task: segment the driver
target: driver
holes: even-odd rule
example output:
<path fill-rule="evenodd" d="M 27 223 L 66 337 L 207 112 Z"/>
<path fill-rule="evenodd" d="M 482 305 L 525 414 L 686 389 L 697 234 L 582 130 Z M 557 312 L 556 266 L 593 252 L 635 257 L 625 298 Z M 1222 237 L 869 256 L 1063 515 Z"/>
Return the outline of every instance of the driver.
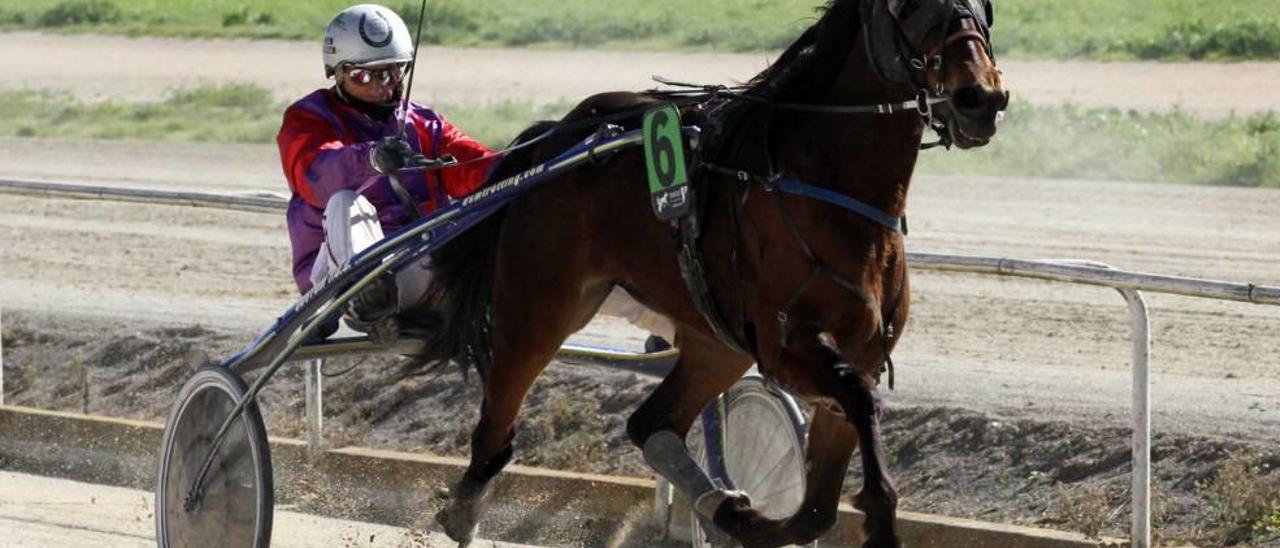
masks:
<path fill-rule="evenodd" d="M 293 276 L 302 294 L 364 249 L 414 220 L 387 175 L 395 174 L 422 216 L 481 187 L 497 160 L 485 146 L 461 132 L 431 108 L 409 101 L 402 139 L 397 111 L 404 92 L 403 80 L 413 61 L 413 46 L 407 26 L 395 12 L 383 6 L 364 4 L 347 8 L 336 15 L 325 30 L 323 57 L 326 76 L 333 79 L 333 86 L 317 90 L 287 107 L 277 141 L 285 174 L 292 194 L 286 215 L 293 253 Z M 401 334 L 400 313 L 426 308 L 432 279 L 429 256 L 395 274 L 375 281 L 353 300 L 344 315 L 348 327 L 367 333 L 379 344 L 390 344 Z M 648 352 L 669 348 L 675 328 L 617 288 L 602 307 L 601 314 L 617 316 L 652 333 L 644 344 Z M 454 157 L 460 164 L 445 170 L 400 170 L 420 155 L 429 158 Z M 335 321 L 326 324 L 317 336 L 326 337 L 338 329 Z"/>
<path fill-rule="evenodd" d="M 409 101 L 401 136 L 397 110 L 404 92 L 403 80 L 413 61 L 413 45 L 407 26 L 395 12 L 383 6 L 365 4 L 348 7 L 333 18 L 324 34 L 323 59 L 326 77 L 333 79 L 333 85 L 313 92 L 287 107 L 277 139 L 283 168 L 292 194 L 286 216 L 293 254 L 293 273 L 298 288 L 303 294 L 360 251 L 415 219 L 408 206 L 417 206 L 422 215 L 480 188 L 495 160 L 485 146 L 461 132 L 431 108 Z M 424 306 L 431 279 L 429 258 L 373 283 L 354 300 L 344 316 L 349 327 L 368 333 L 377 341 L 390 342 L 399 335 L 396 314 Z M 419 155 L 429 158 L 452 156 L 462 164 L 446 170 L 400 170 Z M 388 176 L 396 172 L 409 200 L 401 200 Z M 336 320 L 325 327 L 322 338 L 337 329 Z"/>

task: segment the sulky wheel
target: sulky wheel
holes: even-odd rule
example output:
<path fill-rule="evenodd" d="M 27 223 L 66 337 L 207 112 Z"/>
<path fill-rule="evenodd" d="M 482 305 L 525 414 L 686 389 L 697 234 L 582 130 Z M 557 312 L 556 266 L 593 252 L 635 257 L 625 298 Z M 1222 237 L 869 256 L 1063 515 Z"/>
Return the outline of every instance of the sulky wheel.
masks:
<path fill-rule="evenodd" d="M 177 547 L 267 547 L 270 543 L 273 509 L 273 487 L 268 443 L 264 425 L 256 402 L 251 402 L 231 425 L 210 466 L 203 482 L 203 492 L 189 512 L 185 507 L 188 489 L 213 446 L 214 438 L 223 421 L 246 394 L 245 384 L 235 373 L 220 367 L 212 366 L 199 369 L 181 390 L 166 423 L 160 455 L 155 505 L 158 546 L 162 548 Z"/>
<path fill-rule="evenodd" d="M 715 475 L 709 461 L 719 453 L 724 471 L 733 487 L 748 494 L 753 507 L 769 519 L 787 519 L 800 508 L 805 490 L 805 431 L 804 418 L 789 398 L 771 388 L 758 376 L 747 376 L 724 393 L 715 405 L 720 405 L 717 415 L 721 435 L 719 439 L 707 439 L 701 420 L 696 422 L 687 439 L 689 449 L 704 468 Z M 724 546 L 729 538 L 715 529 L 709 532 L 696 525 L 700 520 L 696 514 L 691 516 L 690 534 L 693 547 Z"/>

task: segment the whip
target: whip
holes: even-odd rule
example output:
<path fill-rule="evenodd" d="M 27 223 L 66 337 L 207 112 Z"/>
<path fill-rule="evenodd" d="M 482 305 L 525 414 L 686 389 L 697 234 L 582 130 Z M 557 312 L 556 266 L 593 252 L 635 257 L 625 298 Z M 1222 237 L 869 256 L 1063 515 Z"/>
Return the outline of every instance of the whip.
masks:
<path fill-rule="evenodd" d="M 416 61 L 421 35 L 425 20 L 425 12 L 426 0 L 422 0 L 414 44 L 413 53 L 408 80 L 404 90 L 399 111 L 398 122 L 398 137 L 404 140 L 406 129 L 406 121 L 408 114 L 408 105 L 410 97 L 417 66 Z"/>

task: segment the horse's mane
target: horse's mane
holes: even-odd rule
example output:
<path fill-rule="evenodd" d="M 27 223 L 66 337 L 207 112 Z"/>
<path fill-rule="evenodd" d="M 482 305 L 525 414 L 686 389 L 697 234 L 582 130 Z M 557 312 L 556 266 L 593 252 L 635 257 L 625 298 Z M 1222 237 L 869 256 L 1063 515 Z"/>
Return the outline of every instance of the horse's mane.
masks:
<path fill-rule="evenodd" d="M 758 164 L 766 155 L 761 154 L 773 110 L 767 102 L 818 103 L 835 84 L 844 65 L 855 48 L 860 31 L 860 5 L 864 0 L 833 0 L 818 10 L 819 18 L 769 66 L 745 84 L 740 92 L 749 99 L 731 101 L 717 112 L 713 124 L 716 134 L 711 136 L 707 150 L 709 156 L 740 167 L 761 170 L 768 168 Z"/>
<path fill-rule="evenodd" d="M 859 23 L 859 8 L 862 0 L 833 0 L 826 5 L 816 9 L 821 15 L 816 23 L 808 28 L 798 39 L 789 46 L 777 60 L 747 83 L 744 93 L 771 100 L 801 102 L 830 88 L 833 84 L 853 47 L 858 35 Z"/>

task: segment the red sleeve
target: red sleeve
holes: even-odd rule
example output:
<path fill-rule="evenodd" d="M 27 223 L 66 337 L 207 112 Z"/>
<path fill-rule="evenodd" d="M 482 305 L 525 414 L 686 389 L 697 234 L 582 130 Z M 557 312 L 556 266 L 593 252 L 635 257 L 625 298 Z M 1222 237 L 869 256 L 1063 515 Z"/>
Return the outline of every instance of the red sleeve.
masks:
<path fill-rule="evenodd" d="M 334 192 L 345 188 L 357 188 L 364 180 L 377 175 L 368 161 L 369 150 L 373 143 L 344 144 L 337 130 L 321 115 L 301 106 L 295 105 L 286 110 L 282 126 L 277 138 L 283 169 L 291 191 L 302 198 L 313 207 L 323 209 Z"/>
<path fill-rule="evenodd" d="M 283 169 L 291 191 L 300 196 L 313 207 L 324 208 L 325 204 L 318 201 L 315 190 L 307 179 L 307 171 L 321 151 L 341 148 L 343 144 L 331 125 L 320 116 L 298 106 L 293 106 L 286 110 L 281 129 L 277 136 L 277 142 L 280 152 Z"/>
<path fill-rule="evenodd" d="M 461 198 L 481 188 L 497 158 L 495 157 L 480 161 L 441 170 L 445 190 L 453 199 Z M 452 154 L 461 164 L 492 153 L 488 147 L 468 136 L 442 118 L 442 144 L 443 154 Z"/>

